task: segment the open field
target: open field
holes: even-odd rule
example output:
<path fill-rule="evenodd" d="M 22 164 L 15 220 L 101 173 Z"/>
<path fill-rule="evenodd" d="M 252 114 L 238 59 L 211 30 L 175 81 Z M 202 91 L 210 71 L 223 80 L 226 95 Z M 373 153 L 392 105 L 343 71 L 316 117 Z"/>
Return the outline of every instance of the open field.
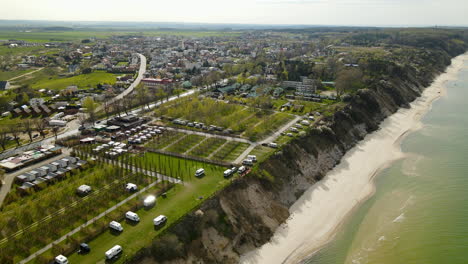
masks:
<path fill-rule="evenodd" d="M 26 257 L 42 247 L 63 235 L 108 208 L 127 197 L 129 194 L 124 187 L 127 182 L 133 182 L 143 187 L 155 179 L 144 176 L 130 173 L 118 167 L 103 164 L 73 173 L 63 180 L 47 187 L 43 190 L 22 198 L 14 192 L 9 194 L 0 214 L 1 238 L 9 237 L 8 240 L 0 240 L 0 257 L 1 263 L 8 263 L 12 260 L 16 262 Z M 93 187 L 92 193 L 82 198 L 75 193 L 77 187 L 83 184 L 87 184 Z M 115 190 L 120 188 L 120 192 Z M 23 228 L 27 230 L 22 232 Z"/>
<path fill-rule="evenodd" d="M 264 161 L 270 154 L 274 152 L 274 148 L 273 150 L 272 148 L 259 145 L 260 146 L 256 146 L 249 154 L 250 155 L 256 155 L 258 163 L 260 163 Z"/>
<path fill-rule="evenodd" d="M 275 114 L 264 117 L 260 122 L 255 125 L 248 127 L 243 135 L 253 141 L 261 139 L 277 130 L 288 122 L 294 119 L 294 116 L 289 114 L 283 113 L 275 113 Z"/>
<path fill-rule="evenodd" d="M 172 152 L 180 153 L 184 153 L 194 146 L 202 141 L 205 137 L 200 135 L 188 134 L 183 138 L 179 141 L 176 142 L 164 150 L 166 150 Z"/>
<path fill-rule="evenodd" d="M 231 162 L 235 160 L 243 151 L 248 148 L 249 144 L 235 141 L 231 141 L 226 144 L 214 154 L 212 158 L 215 160 L 218 160 Z"/>
<path fill-rule="evenodd" d="M 227 141 L 226 139 L 218 138 L 212 137 L 214 138 L 208 138 L 199 145 L 193 149 L 190 153 L 187 153 L 190 155 L 197 156 L 205 158 L 209 156 L 212 152 L 216 150 Z"/>
<path fill-rule="evenodd" d="M 30 80 L 21 81 L 21 83 L 27 82 L 32 88 L 39 89 L 47 89 L 58 90 L 63 89 L 71 85 L 75 85 L 82 89 L 87 88 L 95 87 L 99 84 L 114 84 L 116 81 L 116 77 L 117 75 L 110 73 L 98 71 L 87 74 L 82 74 L 70 77 L 48 76 L 46 74 L 42 74 L 41 72 L 32 74 L 34 75 Z"/>
<path fill-rule="evenodd" d="M 148 210 L 142 209 L 137 211 L 141 221 L 135 225 L 131 225 L 127 223 L 122 223 L 124 230 L 121 234 L 117 235 L 106 232 L 90 242 L 89 244 L 92 249 L 90 254 L 84 255 L 73 254 L 69 259 L 71 263 L 97 263 L 104 260 L 104 252 L 116 244 L 123 246 L 124 254 L 114 263 L 123 263 L 127 256 L 131 256 L 143 247 L 149 245 L 155 237 L 187 213 L 195 208 L 212 195 L 229 184 L 230 180 L 224 179 L 223 174 L 225 168 L 193 161 L 189 161 L 170 157 L 171 160 L 170 164 L 183 163 L 185 177 L 183 177 L 185 182 L 183 185 L 177 185 L 168 191 L 166 198 L 158 197 L 156 206 Z M 152 219 L 161 214 L 168 216 L 168 221 L 162 229 L 155 230 Z M 159 154 L 145 153 L 144 162 L 157 162 Z M 206 172 L 205 176 L 201 178 L 193 177 L 194 171 L 199 168 L 204 168 Z"/>
<path fill-rule="evenodd" d="M 166 131 L 161 135 L 160 135 L 148 142 L 145 146 L 149 148 L 163 149 L 169 145 L 173 142 L 186 135 L 184 133 L 173 131 Z"/>
<path fill-rule="evenodd" d="M 23 40 L 33 42 L 63 42 L 78 41 L 83 39 L 94 38 L 106 39 L 112 36 L 133 36 L 137 35 L 150 36 L 161 36 L 168 35 L 200 37 L 219 36 L 239 36 L 240 32 L 207 31 L 180 31 L 174 30 L 176 31 L 167 30 L 169 31 L 157 30 L 143 30 L 139 31 L 125 30 L 105 29 L 101 29 L 81 31 L 77 30 L 67 31 L 43 31 L 23 32 L 8 30 L 0 30 L 0 39 L 10 39 Z"/>
<path fill-rule="evenodd" d="M 4 71 L 0 71 L 0 80 L 8 80 L 17 76 L 19 76 L 32 71 L 36 69 L 28 69 L 26 70 L 20 70 Z"/>

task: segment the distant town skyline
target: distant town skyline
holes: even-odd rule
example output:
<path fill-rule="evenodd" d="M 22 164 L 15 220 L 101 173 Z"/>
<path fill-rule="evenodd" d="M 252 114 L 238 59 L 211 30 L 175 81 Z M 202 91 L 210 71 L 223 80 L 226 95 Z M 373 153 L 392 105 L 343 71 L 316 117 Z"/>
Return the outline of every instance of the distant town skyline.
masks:
<path fill-rule="evenodd" d="M 362 26 L 467 26 L 468 22 L 465 12 L 468 8 L 468 1 L 464 0 L 348 0 L 239 0 L 235 1 L 215 0 L 201 0 L 197 1 L 185 0 L 171 1 L 149 0 L 101 0 L 97 1 L 85 0 L 73 3 L 61 0 L 18 0 L 14 1 L 0 0 L 0 18 L 8 20 L 52 20 L 75 21 L 113 21 L 207 23 L 262 24 L 339 25 Z"/>

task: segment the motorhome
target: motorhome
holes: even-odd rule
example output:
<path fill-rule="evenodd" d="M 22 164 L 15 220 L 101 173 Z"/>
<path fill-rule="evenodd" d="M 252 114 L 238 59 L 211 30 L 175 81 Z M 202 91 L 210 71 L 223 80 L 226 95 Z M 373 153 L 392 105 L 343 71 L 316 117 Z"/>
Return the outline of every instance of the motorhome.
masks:
<path fill-rule="evenodd" d="M 167 217 L 163 215 L 159 215 L 158 217 L 154 218 L 153 222 L 155 226 L 159 226 L 163 224 L 167 221 Z"/>
<path fill-rule="evenodd" d="M 137 222 L 141 221 L 140 220 L 139 216 L 135 213 L 131 211 L 127 211 L 125 215 L 126 219 Z"/>
<path fill-rule="evenodd" d="M 122 247 L 120 245 L 116 245 L 110 249 L 109 250 L 105 252 L 106 259 L 108 259 L 108 260 L 112 259 L 116 256 L 122 252 Z"/>
<path fill-rule="evenodd" d="M 123 230 L 123 228 L 121 224 L 115 221 L 111 221 L 109 225 L 110 228 L 117 231 L 122 232 Z"/>
<path fill-rule="evenodd" d="M 205 170 L 203 168 L 199 168 L 201 169 L 196 170 L 195 175 L 196 177 L 200 177 L 204 175 L 205 174 Z"/>

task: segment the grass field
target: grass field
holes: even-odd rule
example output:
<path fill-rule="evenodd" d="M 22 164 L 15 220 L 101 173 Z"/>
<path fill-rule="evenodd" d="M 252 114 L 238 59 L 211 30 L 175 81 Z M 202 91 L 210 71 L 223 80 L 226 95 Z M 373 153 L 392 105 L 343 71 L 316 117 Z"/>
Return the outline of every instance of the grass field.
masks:
<path fill-rule="evenodd" d="M 23 74 L 25 74 L 34 70 L 35 69 L 29 69 L 25 70 L 21 70 L 5 71 L 0 71 L 0 80 L 8 80 L 17 76 L 19 76 Z"/>
<path fill-rule="evenodd" d="M 168 35 L 200 37 L 219 36 L 237 36 L 241 34 L 240 32 L 207 31 L 177 31 L 145 30 L 138 31 L 130 30 L 124 30 L 106 29 L 89 30 L 81 31 L 82 30 L 64 31 L 44 31 L 22 32 L 7 30 L 0 30 L 0 39 L 10 39 L 23 40 L 33 42 L 60 42 L 79 41 L 83 39 L 94 38 L 105 39 L 114 36 L 133 36 L 137 35 L 148 36 L 161 36 Z"/>
<path fill-rule="evenodd" d="M 37 89 L 47 89 L 58 90 L 66 88 L 67 86 L 74 85 L 78 86 L 78 88 L 87 88 L 96 87 L 98 83 L 105 84 L 115 84 L 117 75 L 110 73 L 98 71 L 88 74 L 84 74 L 78 75 L 71 77 L 58 77 L 47 79 L 41 79 L 34 82 L 30 83 L 31 87 Z"/>
<path fill-rule="evenodd" d="M 264 117 L 260 122 L 255 125 L 250 125 L 245 131 L 243 135 L 253 141 L 255 141 L 263 138 L 274 132 L 282 126 L 293 119 L 294 119 L 294 116 L 289 114 L 283 113 L 275 113 L 275 114 Z"/>
<path fill-rule="evenodd" d="M 270 154 L 274 152 L 274 149 L 267 147 L 259 145 L 260 146 L 256 146 L 249 154 L 250 155 L 256 155 L 258 163 L 263 162 Z"/>
<path fill-rule="evenodd" d="M 226 142 L 226 139 L 211 137 L 213 138 L 209 138 L 196 147 L 189 153 L 188 154 L 190 155 L 202 157 L 206 158 L 207 157 L 214 151 L 216 150 L 222 145 Z"/>
<path fill-rule="evenodd" d="M 189 134 L 183 138 L 179 141 L 178 141 L 171 145 L 167 148 L 165 150 L 172 152 L 180 153 L 184 153 L 194 146 L 202 141 L 205 137 L 199 135 Z"/>
<path fill-rule="evenodd" d="M 96 263 L 104 261 L 104 252 L 119 243 L 123 248 L 123 255 L 113 263 L 123 263 L 127 256 L 131 256 L 143 247 L 148 246 L 154 238 L 175 222 L 219 190 L 228 185 L 230 181 L 223 178 L 223 172 L 225 168 L 213 165 L 208 165 L 203 163 L 175 158 L 170 157 L 171 164 L 184 163 L 182 166 L 187 166 L 185 173 L 189 173 L 192 177 L 184 177 L 185 185 L 178 185 L 167 192 L 167 198 L 158 197 L 156 206 L 148 210 L 142 209 L 136 212 L 139 216 L 141 220 L 138 224 L 132 225 L 122 222 L 124 230 L 120 235 L 114 235 L 109 232 L 103 234 L 92 240 L 89 244 L 92 249 L 90 254 L 84 255 L 73 254 L 69 258 L 70 263 Z M 155 230 L 152 220 L 160 214 L 168 216 L 168 221 L 162 229 Z M 158 154 L 146 153 L 144 159 L 148 162 L 152 161 L 156 163 Z M 200 178 L 193 177 L 194 173 L 198 168 L 204 168 L 206 176 Z"/>
<path fill-rule="evenodd" d="M 146 144 L 145 146 L 151 148 L 162 149 L 169 145 L 173 142 L 186 135 L 182 133 L 174 131 L 165 131 L 162 135 L 155 138 Z"/>
<path fill-rule="evenodd" d="M 233 162 L 238 156 L 248 148 L 249 144 L 235 141 L 231 141 L 226 144 L 214 154 L 212 158 L 216 160 L 227 161 Z"/>

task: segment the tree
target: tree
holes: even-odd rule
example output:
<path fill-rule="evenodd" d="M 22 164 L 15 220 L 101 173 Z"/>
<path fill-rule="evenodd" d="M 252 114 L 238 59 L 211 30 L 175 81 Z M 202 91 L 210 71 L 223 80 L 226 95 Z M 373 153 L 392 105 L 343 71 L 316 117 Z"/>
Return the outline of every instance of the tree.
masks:
<path fill-rule="evenodd" d="M 41 119 L 36 119 L 35 122 L 35 128 L 39 133 L 42 137 L 43 138 L 45 138 L 45 130 L 47 126 L 48 122 L 49 121 L 45 118 Z"/>
<path fill-rule="evenodd" d="M 338 72 L 337 77 L 335 81 L 335 86 L 337 91 L 337 95 L 340 96 L 346 92 L 350 92 L 355 91 L 361 88 L 363 88 L 362 77 L 363 79 L 363 74 L 361 70 L 355 68 L 351 68 L 349 69 L 344 69 Z"/>
<path fill-rule="evenodd" d="M 86 110 L 87 114 L 88 113 L 90 121 L 94 124 L 94 123 L 96 120 L 96 114 L 95 112 L 98 105 L 94 100 L 92 97 L 86 97 L 83 101 L 83 106 Z"/>
<path fill-rule="evenodd" d="M 10 126 L 9 131 L 9 132 L 13 137 L 18 147 L 19 145 L 20 147 L 20 134 L 22 130 L 21 125 L 22 124 L 16 124 L 18 125 L 14 125 Z"/>
<path fill-rule="evenodd" d="M 8 142 L 9 141 L 8 136 L 8 132 L 9 132 L 7 128 L 5 127 L 0 127 L 0 145 L 4 151 L 6 149 L 6 145 Z"/>
<path fill-rule="evenodd" d="M 23 127 L 25 132 L 27 133 L 31 143 L 33 140 L 34 122 L 30 119 L 28 118 L 23 121 L 22 122 L 22 127 Z"/>
<path fill-rule="evenodd" d="M 57 139 L 59 128 L 58 126 L 54 126 L 53 125 L 52 130 L 53 131 L 55 138 L 56 141 Z"/>

